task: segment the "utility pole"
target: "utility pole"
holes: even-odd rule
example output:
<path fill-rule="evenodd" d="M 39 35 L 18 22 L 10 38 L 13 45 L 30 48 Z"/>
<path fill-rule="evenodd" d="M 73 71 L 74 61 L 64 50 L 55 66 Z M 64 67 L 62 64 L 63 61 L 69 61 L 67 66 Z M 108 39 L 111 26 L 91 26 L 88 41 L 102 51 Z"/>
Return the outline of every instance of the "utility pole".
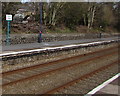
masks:
<path fill-rule="evenodd" d="M 42 17 L 42 2 L 39 3 L 40 9 L 40 29 L 38 39 L 38 43 L 41 43 L 42 41 L 42 22 L 43 24 Z"/>

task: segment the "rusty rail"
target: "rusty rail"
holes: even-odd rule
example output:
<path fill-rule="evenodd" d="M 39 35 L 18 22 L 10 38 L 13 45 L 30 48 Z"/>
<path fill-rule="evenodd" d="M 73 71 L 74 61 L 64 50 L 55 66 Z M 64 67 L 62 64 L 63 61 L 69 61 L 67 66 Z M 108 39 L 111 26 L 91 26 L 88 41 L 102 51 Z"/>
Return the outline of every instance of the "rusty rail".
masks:
<path fill-rule="evenodd" d="M 5 76 L 3 75 L 8 75 L 14 73 L 28 70 L 33 69 L 40 67 L 48 66 L 51 65 L 61 62 L 66 61 L 71 59 L 83 57 L 83 56 L 88 55 L 86 56 L 93 54 L 100 53 L 104 51 L 107 51 L 112 50 L 118 48 L 118 46 L 116 47 L 112 47 L 108 49 L 109 48 L 100 50 L 93 52 L 92 52 L 85 54 L 80 55 L 72 57 L 70 57 L 58 60 L 53 61 L 46 63 L 35 65 L 34 65 L 27 67 L 13 70 L 5 72 L 2 73 L 3 78 Z"/>
<path fill-rule="evenodd" d="M 3 84 L 2 86 L 4 87 L 8 85 L 15 84 L 15 83 L 23 81 L 28 80 L 35 78 L 39 76 L 43 76 L 57 71 L 61 71 L 61 70 L 75 66 L 80 64 L 84 64 L 93 60 L 99 59 L 103 57 L 112 55 L 118 52 L 116 51 L 105 55 L 93 57 L 94 58 L 90 58 L 86 60 L 84 60 L 78 63 L 76 63 L 69 65 L 59 68 L 51 70 L 49 70 L 45 72 L 41 73 L 31 76 L 17 80 Z"/>
<path fill-rule="evenodd" d="M 84 75 L 76 79 L 69 82 L 58 87 L 48 91 L 42 94 L 52 94 L 53 94 L 58 91 L 62 89 L 66 89 L 64 88 L 71 86 L 76 83 L 79 82 L 81 81 L 79 80 L 83 80 L 95 74 L 108 68 L 114 65 L 119 63 L 120 59 L 118 62 L 118 60 L 114 62 L 113 62 L 110 64 L 102 67 L 96 70 L 94 70 L 94 71 Z M 48 95 L 44 95 L 46 96 Z"/>

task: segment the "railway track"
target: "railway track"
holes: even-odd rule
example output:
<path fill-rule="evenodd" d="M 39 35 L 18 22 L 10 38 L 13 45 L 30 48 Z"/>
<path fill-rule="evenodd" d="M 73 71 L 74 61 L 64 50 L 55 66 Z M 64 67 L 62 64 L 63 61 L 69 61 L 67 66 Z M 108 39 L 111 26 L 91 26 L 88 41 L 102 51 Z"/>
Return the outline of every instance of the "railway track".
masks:
<path fill-rule="evenodd" d="M 4 87 L 8 85 L 14 84 L 18 82 L 24 81 L 25 80 L 29 80 L 37 77 L 46 75 L 54 72 L 57 71 L 63 70 L 67 68 L 73 67 L 77 65 L 81 65 L 91 61 L 93 61 L 97 59 L 101 59 L 107 56 L 110 56 L 118 53 L 117 52 L 118 47 L 111 47 L 113 48 L 109 48 L 104 50 L 100 50 L 98 51 L 85 54 L 76 56 L 75 57 L 71 57 L 60 60 L 50 62 L 43 64 L 32 66 L 25 68 L 20 69 L 6 72 L 2 73 L 3 78 L 3 82 L 2 86 Z"/>
<path fill-rule="evenodd" d="M 50 62 L 34 66 L 32 66 L 16 70 L 6 72 L 2 73 L 3 77 L 3 84 L 2 84 L 4 92 L 3 90 L 4 95 L 5 94 L 12 94 L 10 93 L 17 94 L 15 93 L 22 94 L 77 94 L 85 94 L 103 82 L 107 79 L 110 78 L 109 75 L 111 76 L 115 75 L 117 70 L 116 69 L 118 62 L 118 57 L 117 59 L 118 51 L 118 46 L 116 46 L 114 47 L 108 48 L 106 49 L 93 52 L 85 54 L 67 58 Z M 102 73 L 107 73 L 107 75 L 105 74 Z M 21 87 L 21 88 L 19 87 L 20 85 Z M 90 88 L 87 87 L 90 86 Z M 113 75 L 112 73 L 113 71 Z"/>
<path fill-rule="evenodd" d="M 42 94 L 79 94 L 79 96 L 80 96 L 81 93 L 81 96 L 83 96 L 83 94 L 86 95 L 84 94 L 88 94 L 86 93 L 92 90 L 92 89 L 96 87 L 104 81 L 105 77 L 109 74 L 110 74 L 110 71 L 107 70 L 112 70 L 112 67 L 114 70 L 113 66 L 114 68 L 118 63 L 120 61 L 117 61 L 113 62 L 110 64 L 102 67 L 98 69 L 84 75 L 79 77 L 80 78 L 75 79 L 60 86 L 52 89 Z M 107 72 L 107 74 L 103 74 L 106 72 Z M 104 78 L 101 78 L 102 77 Z"/>

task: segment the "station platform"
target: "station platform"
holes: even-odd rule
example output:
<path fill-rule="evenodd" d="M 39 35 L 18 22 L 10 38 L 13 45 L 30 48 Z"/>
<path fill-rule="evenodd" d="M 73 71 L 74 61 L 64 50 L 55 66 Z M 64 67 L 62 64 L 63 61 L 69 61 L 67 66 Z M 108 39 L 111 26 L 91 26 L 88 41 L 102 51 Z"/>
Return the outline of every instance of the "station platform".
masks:
<path fill-rule="evenodd" d="M 114 76 L 108 80 L 106 81 L 102 84 L 97 87 L 87 94 L 92 94 L 90 95 L 86 95 L 89 96 L 120 96 L 120 91 L 119 93 L 120 85 L 119 81 L 120 79 L 120 73 Z"/>
<path fill-rule="evenodd" d="M 120 96 L 118 89 L 120 88 L 120 84 L 118 82 L 120 79 L 120 78 L 118 78 L 106 86 L 96 93 L 97 94 L 113 94 L 117 96 L 118 96 L 118 93 Z"/>
<path fill-rule="evenodd" d="M 101 41 L 114 40 L 118 40 L 118 37 L 109 37 L 107 38 L 101 38 L 91 39 L 87 39 L 73 40 L 60 41 L 48 42 L 34 43 L 20 44 L 13 45 L 9 45 L 5 46 L 7 45 L 2 46 L 2 52 L 6 52 L 4 53 L 11 51 L 20 51 L 27 50 L 36 49 L 40 49 L 50 47 L 62 46 L 66 45 L 77 44 L 87 43 Z"/>

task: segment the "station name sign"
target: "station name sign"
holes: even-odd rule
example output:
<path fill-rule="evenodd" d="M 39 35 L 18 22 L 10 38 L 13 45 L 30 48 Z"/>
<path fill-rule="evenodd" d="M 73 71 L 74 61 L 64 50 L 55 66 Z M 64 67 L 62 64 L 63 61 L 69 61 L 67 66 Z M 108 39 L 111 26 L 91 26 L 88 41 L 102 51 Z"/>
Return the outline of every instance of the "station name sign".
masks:
<path fill-rule="evenodd" d="M 12 15 L 8 14 L 6 14 L 6 21 L 12 21 Z"/>

